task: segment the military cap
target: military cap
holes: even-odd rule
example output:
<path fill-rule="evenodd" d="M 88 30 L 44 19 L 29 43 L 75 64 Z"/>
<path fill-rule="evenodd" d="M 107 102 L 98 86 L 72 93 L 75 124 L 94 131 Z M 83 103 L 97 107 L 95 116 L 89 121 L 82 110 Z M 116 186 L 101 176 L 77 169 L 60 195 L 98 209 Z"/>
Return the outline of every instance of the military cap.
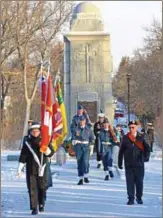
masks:
<path fill-rule="evenodd" d="M 32 123 L 34 121 L 32 120 L 28 120 L 28 123 Z"/>
<path fill-rule="evenodd" d="M 153 126 L 153 124 L 151 123 L 147 123 L 148 126 Z"/>
<path fill-rule="evenodd" d="M 40 129 L 41 127 L 39 123 L 37 122 L 33 122 L 31 126 L 30 125 L 29 130 L 36 129 Z"/>
<path fill-rule="evenodd" d="M 104 113 L 100 113 L 99 112 L 98 117 L 105 117 L 105 114 Z"/>
<path fill-rule="evenodd" d="M 132 122 L 131 120 L 128 124 L 128 126 L 133 125 L 138 125 L 138 122 L 134 120 Z"/>
<path fill-rule="evenodd" d="M 85 108 L 81 105 L 78 105 L 78 110 L 84 109 Z"/>

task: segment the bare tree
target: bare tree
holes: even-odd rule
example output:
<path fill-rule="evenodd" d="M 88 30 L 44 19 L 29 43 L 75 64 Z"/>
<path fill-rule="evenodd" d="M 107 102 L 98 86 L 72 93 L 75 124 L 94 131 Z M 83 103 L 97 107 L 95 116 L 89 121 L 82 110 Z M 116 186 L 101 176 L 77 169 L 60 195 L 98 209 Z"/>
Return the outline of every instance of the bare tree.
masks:
<path fill-rule="evenodd" d="M 35 96 L 37 90 L 39 78 L 40 65 L 38 65 L 40 59 L 44 59 L 50 55 L 50 48 L 52 44 L 56 38 L 57 34 L 62 30 L 62 27 L 69 18 L 72 10 L 72 5 L 67 2 L 63 1 L 58 1 L 54 2 L 47 2 L 49 3 L 42 2 L 36 2 L 30 5 L 29 2 L 24 2 L 24 8 L 26 20 L 24 25 L 26 30 L 25 35 L 27 39 L 23 46 L 19 46 L 19 37 L 17 41 L 18 51 L 19 58 L 22 64 L 23 69 L 24 81 L 24 85 L 25 97 L 27 105 L 26 110 L 26 115 L 24 123 L 24 127 L 23 136 L 27 133 L 27 122 L 29 118 L 30 114 L 31 106 Z M 35 78 L 32 82 L 28 76 L 27 68 L 29 69 L 31 65 L 33 68 L 37 69 L 34 74 L 35 74 Z M 28 85 L 34 84 L 29 92 Z M 28 15 L 27 13 L 28 10 Z"/>
<path fill-rule="evenodd" d="M 144 48 L 138 48 L 134 53 L 134 57 L 129 59 L 128 63 L 124 70 L 123 58 L 118 71 L 117 74 L 113 80 L 113 91 L 114 95 L 122 98 L 127 105 L 127 87 L 126 74 L 129 73 L 131 74 L 131 98 L 130 102 L 131 110 L 135 112 L 140 118 L 145 117 L 152 121 L 155 119 L 161 109 L 161 105 L 162 81 L 160 78 L 162 78 L 162 73 L 163 67 L 162 69 L 161 54 L 161 40 L 162 36 L 161 25 L 155 19 L 149 28 L 145 28 L 146 32 L 146 36 L 144 39 Z"/>
<path fill-rule="evenodd" d="M 27 120 L 29 119 L 30 115 L 31 106 L 34 100 L 37 91 L 40 68 L 40 64 L 41 60 L 49 59 L 52 45 L 58 40 L 58 35 L 63 29 L 69 20 L 73 7 L 73 3 L 68 1 L 54 1 L 56 2 L 48 1 L 50 2 L 42 1 L 6 1 L 8 2 L 3 2 L 3 6 L 2 11 L 3 11 L 2 34 L 3 38 L 2 45 L 2 56 L 1 63 L 5 68 L 7 61 L 14 59 L 15 57 L 19 60 L 21 71 L 20 78 L 21 76 L 23 81 L 24 87 L 24 93 L 26 104 L 26 114 L 24 124 L 24 128 L 23 135 L 25 135 L 27 131 Z M 9 83 L 4 85 L 3 98 L 3 102 L 6 96 L 9 89 Z M 13 80 L 10 76 L 8 79 Z M 4 84 L 4 81 L 1 82 Z"/>

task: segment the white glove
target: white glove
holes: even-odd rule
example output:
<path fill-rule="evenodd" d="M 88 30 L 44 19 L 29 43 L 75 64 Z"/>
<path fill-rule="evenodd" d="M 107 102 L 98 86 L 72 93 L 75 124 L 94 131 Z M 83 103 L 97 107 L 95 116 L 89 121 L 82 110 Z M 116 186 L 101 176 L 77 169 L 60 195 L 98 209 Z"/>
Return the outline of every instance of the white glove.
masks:
<path fill-rule="evenodd" d="M 22 175 L 22 171 L 25 165 L 25 164 L 20 162 L 18 168 L 17 173 L 17 177 L 21 177 Z"/>
<path fill-rule="evenodd" d="M 76 144 L 76 140 L 72 140 L 72 145 L 74 146 Z"/>
<path fill-rule="evenodd" d="M 94 145 L 90 145 L 90 156 L 94 155 L 93 154 L 94 149 Z"/>
<path fill-rule="evenodd" d="M 50 148 L 48 146 L 47 149 L 45 153 L 44 154 L 48 156 L 51 152 Z"/>

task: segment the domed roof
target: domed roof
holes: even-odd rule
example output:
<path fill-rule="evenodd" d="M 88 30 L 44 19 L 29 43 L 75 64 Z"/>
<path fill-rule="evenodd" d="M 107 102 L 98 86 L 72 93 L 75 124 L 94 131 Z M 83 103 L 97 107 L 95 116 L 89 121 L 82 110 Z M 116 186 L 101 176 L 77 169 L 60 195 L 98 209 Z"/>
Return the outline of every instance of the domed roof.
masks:
<path fill-rule="evenodd" d="M 75 8 L 73 14 L 83 13 L 87 14 L 92 13 L 98 13 L 98 14 L 100 13 L 100 9 L 95 5 L 90 2 L 82 2 L 78 4 Z"/>

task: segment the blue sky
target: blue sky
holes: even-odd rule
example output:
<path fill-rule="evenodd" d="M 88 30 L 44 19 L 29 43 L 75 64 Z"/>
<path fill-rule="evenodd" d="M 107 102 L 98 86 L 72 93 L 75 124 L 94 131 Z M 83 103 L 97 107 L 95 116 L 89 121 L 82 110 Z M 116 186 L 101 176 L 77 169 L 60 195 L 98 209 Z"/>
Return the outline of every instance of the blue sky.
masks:
<path fill-rule="evenodd" d="M 158 19 L 162 23 L 162 1 L 101 1 L 103 2 L 97 1 L 91 1 L 100 8 L 104 20 L 105 26 L 105 30 L 109 32 L 111 37 L 111 47 L 113 58 L 114 72 L 118 66 L 122 56 L 127 55 L 131 56 L 133 52 L 137 47 L 141 47 L 143 44 L 143 37 L 145 36 L 145 32 L 142 27 L 145 26 L 149 26 L 154 18 Z M 75 1 L 78 3 L 83 1 Z"/>

